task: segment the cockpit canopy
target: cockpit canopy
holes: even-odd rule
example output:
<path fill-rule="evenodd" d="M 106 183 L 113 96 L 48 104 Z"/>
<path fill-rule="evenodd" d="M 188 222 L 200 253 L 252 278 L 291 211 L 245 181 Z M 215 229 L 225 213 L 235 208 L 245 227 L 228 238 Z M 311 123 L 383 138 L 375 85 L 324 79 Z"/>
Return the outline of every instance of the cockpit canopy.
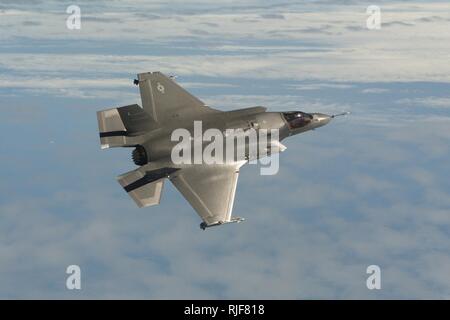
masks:
<path fill-rule="evenodd" d="M 288 123 L 289 128 L 292 129 L 297 129 L 303 127 L 307 125 L 312 121 L 313 117 L 312 115 L 304 112 L 296 111 L 292 111 L 294 112 L 285 112 L 284 111 L 283 116 Z"/>

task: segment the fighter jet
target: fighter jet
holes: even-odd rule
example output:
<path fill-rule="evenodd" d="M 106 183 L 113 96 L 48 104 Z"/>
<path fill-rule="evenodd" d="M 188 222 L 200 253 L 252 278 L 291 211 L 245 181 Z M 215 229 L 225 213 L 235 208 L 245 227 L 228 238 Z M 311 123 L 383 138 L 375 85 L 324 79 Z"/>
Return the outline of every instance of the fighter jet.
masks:
<path fill-rule="evenodd" d="M 230 111 L 221 111 L 210 107 L 178 85 L 173 78 L 160 72 L 138 73 L 138 78 L 134 80 L 134 84 L 139 85 L 142 107 L 136 104 L 109 109 L 97 112 L 101 148 L 124 147 L 133 148 L 132 159 L 138 168 L 118 176 L 118 181 L 140 208 L 159 204 L 165 179 L 169 179 L 196 211 L 202 220 L 200 227 L 203 229 L 228 223 L 244 221 L 239 217 L 231 216 L 240 166 L 263 156 L 272 155 L 287 149 L 279 142 L 287 137 L 318 128 L 329 123 L 331 119 L 339 115 L 329 115 L 321 113 L 308 113 L 300 111 L 268 112 L 266 108 L 260 106 Z M 175 130 L 180 129 L 195 136 L 195 126 L 200 122 L 203 130 L 214 129 L 218 132 L 227 132 L 231 129 L 238 129 L 245 134 L 251 130 L 258 132 L 276 130 L 278 138 L 274 139 L 270 133 L 263 152 L 258 151 L 251 154 L 248 140 L 244 140 L 244 158 L 233 157 L 221 162 L 188 162 L 180 163 L 173 160 L 174 150 L 179 141 L 172 138 Z"/>

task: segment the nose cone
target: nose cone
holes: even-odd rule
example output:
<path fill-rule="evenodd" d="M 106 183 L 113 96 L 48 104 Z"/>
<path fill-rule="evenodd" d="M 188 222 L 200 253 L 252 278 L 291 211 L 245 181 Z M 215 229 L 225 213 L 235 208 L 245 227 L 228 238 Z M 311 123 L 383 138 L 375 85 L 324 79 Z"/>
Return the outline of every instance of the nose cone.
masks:
<path fill-rule="evenodd" d="M 332 117 L 329 115 L 324 114 L 320 113 L 314 113 L 313 116 L 313 122 L 315 126 L 316 127 L 320 127 L 325 125 L 329 123 L 330 122 Z"/>

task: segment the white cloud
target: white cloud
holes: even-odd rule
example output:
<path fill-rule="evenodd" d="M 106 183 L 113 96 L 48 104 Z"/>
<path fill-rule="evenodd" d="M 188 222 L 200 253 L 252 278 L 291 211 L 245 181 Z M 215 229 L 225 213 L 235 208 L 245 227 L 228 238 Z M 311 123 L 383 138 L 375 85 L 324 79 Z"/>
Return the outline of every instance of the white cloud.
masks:
<path fill-rule="evenodd" d="M 57 11 L 57 7 L 45 12 L 34 12 L 31 8 L 4 12 L 1 23 L 6 31 L 0 35 L 5 47 L 19 39 L 58 41 L 60 45 L 76 41 L 130 41 L 137 44 L 150 43 L 175 47 L 180 46 L 180 50 L 191 48 L 203 50 L 201 56 L 194 56 L 163 54 L 156 56 L 150 51 L 145 55 L 88 56 L 67 54 L 71 60 L 57 62 L 61 68 L 73 69 L 86 67 L 85 60 L 96 60 L 98 71 L 118 70 L 118 61 L 122 61 L 120 68 L 132 72 L 144 71 L 155 65 L 182 74 L 212 75 L 221 77 L 235 75 L 250 77 L 309 79 L 344 81 L 449 81 L 450 68 L 448 63 L 449 33 L 441 32 L 445 19 L 449 19 L 448 3 L 383 3 L 383 21 L 414 24 L 410 26 L 393 24 L 378 31 L 365 30 L 349 31 L 348 26 L 364 26 L 366 18 L 365 10 L 359 5 L 337 6 L 320 6 L 314 3 L 308 6 L 311 10 L 303 10 L 301 5 L 290 6 L 289 11 L 283 13 L 284 19 L 271 19 L 260 15 L 267 11 L 263 5 L 248 11 L 229 13 L 224 5 L 214 13 L 208 12 L 166 14 L 161 3 L 148 4 L 141 2 L 141 10 L 123 12 L 123 6 L 106 6 L 103 2 L 95 6 L 85 5 L 83 12 L 90 18 L 79 31 L 66 30 L 64 22 L 65 13 Z M 35 70 L 44 70 L 54 55 L 42 54 L 32 54 L 32 58 L 23 56 L 25 65 Z M 1 58 L 7 66 L 11 63 L 16 70 L 25 67 L 14 66 L 14 58 L 3 53 Z M 136 17 L 136 12 L 147 12 L 146 8 L 161 18 Z M 22 25 L 28 21 L 39 22 L 39 25 Z M 422 21 L 424 17 L 433 17 L 432 21 Z M 46 65 L 39 65 L 40 60 L 48 61 Z M 181 8 L 191 8 L 190 3 Z M 287 10 L 283 5 L 278 11 Z M 321 31 L 326 25 L 326 33 Z M 410 41 L 413 33 L 415 41 Z M 320 31 L 316 32 L 307 31 L 313 29 Z M 182 39 L 188 40 L 184 45 Z"/>
<path fill-rule="evenodd" d="M 362 93 L 369 94 L 377 94 L 390 92 L 390 89 L 384 88 L 367 88 L 362 90 Z"/>
<path fill-rule="evenodd" d="M 354 86 L 350 84 L 340 83 L 316 83 L 311 84 L 305 84 L 291 85 L 290 87 L 294 88 L 298 90 L 318 90 L 326 88 L 341 89 L 348 89 L 353 87 Z"/>
<path fill-rule="evenodd" d="M 422 106 L 426 108 L 436 108 L 443 109 L 450 108 L 450 97 L 427 97 L 423 98 L 403 98 L 397 101 L 398 104 L 409 105 L 417 105 Z"/>

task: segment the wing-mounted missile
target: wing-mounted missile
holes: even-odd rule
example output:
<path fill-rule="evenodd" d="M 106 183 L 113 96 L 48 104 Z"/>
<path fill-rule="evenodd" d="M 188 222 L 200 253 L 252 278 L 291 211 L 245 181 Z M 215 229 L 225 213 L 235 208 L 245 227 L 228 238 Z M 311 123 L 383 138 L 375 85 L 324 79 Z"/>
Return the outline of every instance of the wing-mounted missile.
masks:
<path fill-rule="evenodd" d="M 203 230 L 210 227 L 219 226 L 224 224 L 235 223 L 239 223 L 246 220 L 244 219 L 246 218 L 236 217 L 230 217 L 232 218 L 228 221 L 221 221 L 211 224 L 207 224 L 206 222 L 202 222 L 199 227 Z"/>
<path fill-rule="evenodd" d="M 267 153 L 270 154 L 280 153 L 285 151 L 287 148 L 287 147 L 277 140 L 272 140 L 269 145 L 267 149 Z"/>

